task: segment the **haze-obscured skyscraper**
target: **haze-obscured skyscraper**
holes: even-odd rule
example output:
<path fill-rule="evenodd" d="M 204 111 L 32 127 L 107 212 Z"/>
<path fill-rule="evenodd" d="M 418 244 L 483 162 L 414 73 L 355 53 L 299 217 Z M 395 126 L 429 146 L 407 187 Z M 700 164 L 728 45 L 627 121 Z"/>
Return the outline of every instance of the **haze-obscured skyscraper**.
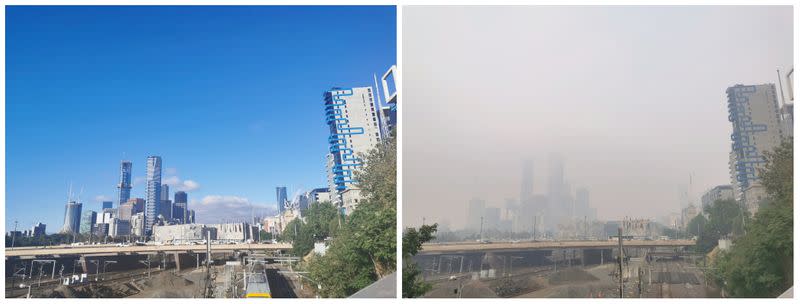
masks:
<path fill-rule="evenodd" d="M 468 205 L 467 212 L 467 219 L 466 223 L 467 225 L 466 229 L 472 231 L 479 231 L 481 224 L 481 218 L 484 216 L 486 204 L 484 200 L 476 198 L 470 200 Z"/>
<path fill-rule="evenodd" d="M 527 202 L 533 197 L 533 185 L 534 181 L 533 170 L 533 160 L 527 159 L 523 161 L 522 168 L 522 176 L 520 192 L 520 196 L 519 200 L 522 205 Z"/>
<path fill-rule="evenodd" d="M 361 153 L 366 153 L 377 145 L 381 139 L 381 129 L 379 125 L 374 96 L 372 87 L 342 88 L 335 87 L 324 93 L 325 114 L 330 134 L 328 138 L 329 152 L 332 156 L 327 169 L 332 178 L 334 188 L 330 190 L 332 200 L 340 202 L 339 207 L 345 212 L 354 209 L 361 199 L 354 175 L 355 170 L 363 166 L 363 162 L 357 155 Z M 347 191 L 347 198 L 343 195 Z"/>
<path fill-rule="evenodd" d="M 61 230 L 62 233 L 71 234 L 75 234 L 80 232 L 80 223 L 82 208 L 82 203 L 78 203 L 74 201 L 71 201 L 66 204 L 64 218 L 64 224 Z"/>
<path fill-rule="evenodd" d="M 129 161 L 122 161 L 120 169 L 120 181 L 118 185 L 118 204 L 120 205 L 130 199 L 130 193 L 132 186 L 131 181 L 132 163 Z"/>
<path fill-rule="evenodd" d="M 148 236 L 152 231 L 152 227 L 155 222 L 157 215 L 161 213 L 159 209 L 160 205 L 161 172 L 162 162 L 161 157 L 157 156 L 150 156 L 147 158 L 146 175 L 146 182 L 145 213 L 145 232 Z"/>

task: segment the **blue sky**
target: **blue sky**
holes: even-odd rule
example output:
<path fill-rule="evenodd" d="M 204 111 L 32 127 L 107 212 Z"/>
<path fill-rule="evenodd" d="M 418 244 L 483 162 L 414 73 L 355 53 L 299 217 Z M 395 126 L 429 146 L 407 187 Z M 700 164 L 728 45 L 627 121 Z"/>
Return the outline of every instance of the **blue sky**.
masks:
<path fill-rule="evenodd" d="M 173 184 L 170 195 L 178 188 L 189 190 L 190 208 L 198 209 L 198 221 L 207 222 L 251 213 L 249 204 L 260 206 L 263 213 L 275 208 L 275 186 L 287 185 L 290 192 L 325 186 L 326 129 L 321 93 L 333 86 L 372 86 L 374 73 L 381 74 L 396 62 L 396 16 L 394 7 L 339 7 L 8 7 L 6 13 L 6 229 L 12 228 L 15 219 L 23 230 L 40 221 L 47 224 L 48 233 L 56 232 L 63 224 L 63 213 L 70 181 L 76 194 L 83 188 L 84 209 L 99 210 L 102 198 L 115 199 L 121 158 L 133 161 L 134 197 L 142 197 L 146 156 L 159 155 L 163 160 L 163 178 Z"/>

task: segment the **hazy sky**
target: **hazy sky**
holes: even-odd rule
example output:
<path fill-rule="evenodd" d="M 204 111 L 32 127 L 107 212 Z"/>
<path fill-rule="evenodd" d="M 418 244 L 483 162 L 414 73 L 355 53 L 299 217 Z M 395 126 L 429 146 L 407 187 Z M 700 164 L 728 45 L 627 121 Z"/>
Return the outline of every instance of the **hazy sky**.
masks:
<path fill-rule="evenodd" d="M 534 193 L 545 194 L 549 153 L 559 152 L 565 160 L 565 178 L 575 187 L 582 186 L 590 189 L 590 205 L 597 208 L 600 219 L 616 219 L 625 216 L 657 217 L 680 209 L 679 189 L 687 187 L 690 172 L 694 175 L 691 196 L 696 202 L 705 190 L 716 185 L 729 183 L 728 159 L 731 126 L 728 122 L 725 89 L 734 84 L 776 83 L 776 68 L 785 73 L 792 64 L 793 10 L 788 6 L 758 7 L 405 7 L 403 13 L 403 142 L 403 226 L 446 220 L 454 227 L 463 227 L 468 199 L 475 197 L 487 199 L 487 205 L 502 207 L 506 198 L 519 198 L 522 158 L 534 159 Z"/>

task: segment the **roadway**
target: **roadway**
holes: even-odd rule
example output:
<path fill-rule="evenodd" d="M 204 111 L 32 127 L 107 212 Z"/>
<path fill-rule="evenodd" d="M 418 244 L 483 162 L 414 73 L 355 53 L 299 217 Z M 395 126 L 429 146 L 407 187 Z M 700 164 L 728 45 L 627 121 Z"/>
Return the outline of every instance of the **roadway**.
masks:
<path fill-rule="evenodd" d="M 498 242 L 486 243 L 470 242 L 448 243 L 430 243 L 424 244 L 420 253 L 423 255 L 430 254 L 457 253 L 485 251 L 523 250 L 554 249 L 608 249 L 617 248 L 619 245 L 618 241 L 543 241 L 539 242 Z M 691 246 L 695 245 L 695 241 L 691 240 L 628 240 L 623 242 L 623 246 L 627 248 L 636 247 L 644 248 L 653 247 L 674 247 Z"/>
<path fill-rule="evenodd" d="M 192 252 L 206 252 L 206 245 L 156 245 L 134 246 L 125 246 L 109 245 L 107 246 L 90 246 L 56 247 L 45 248 L 39 247 L 19 247 L 5 250 L 6 259 L 10 258 L 22 258 L 27 257 L 84 255 L 88 254 L 95 255 L 112 255 L 143 254 L 165 252 L 171 253 Z M 211 247 L 212 252 L 237 251 L 258 251 L 289 250 L 293 247 L 289 244 L 212 244 Z"/>

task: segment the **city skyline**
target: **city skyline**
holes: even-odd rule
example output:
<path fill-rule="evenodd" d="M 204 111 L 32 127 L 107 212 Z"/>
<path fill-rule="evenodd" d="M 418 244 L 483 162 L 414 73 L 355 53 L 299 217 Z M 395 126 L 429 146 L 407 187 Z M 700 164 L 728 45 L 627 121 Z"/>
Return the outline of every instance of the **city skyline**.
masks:
<path fill-rule="evenodd" d="M 419 226 L 424 216 L 429 224 L 446 218 L 453 227 L 464 227 L 464 209 L 472 197 L 484 198 L 488 207 L 502 207 L 506 199 L 520 197 L 521 160 L 534 159 L 533 192 L 546 194 L 548 176 L 547 161 L 550 152 L 563 155 L 565 175 L 572 185 L 589 188 L 598 219 L 615 220 L 627 216 L 653 218 L 678 211 L 688 203 L 682 199 L 692 177 L 688 198 L 699 204 L 702 193 L 716 186 L 730 183 L 729 157 L 732 129 L 728 118 L 726 89 L 737 84 L 749 85 L 775 83 L 792 67 L 792 10 L 790 6 L 634 7 L 541 6 L 537 7 L 408 7 L 403 12 L 403 68 L 404 118 L 414 121 L 403 128 L 403 227 Z M 482 19 L 485 26 L 475 27 L 473 21 Z M 492 60 L 473 61 L 491 55 Z M 474 47 L 474 41 L 482 41 L 481 47 Z"/>
<path fill-rule="evenodd" d="M 196 210 L 198 223 L 250 216 L 252 204 L 269 213 L 276 209 L 274 186 L 287 185 L 290 194 L 326 186 L 327 125 L 320 95 L 333 86 L 372 86 L 374 73 L 379 75 L 396 62 L 395 8 L 390 6 L 368 7 L 159 7 L 7 8 L 7 162 L 6 229 L 11 231 L 15 219 L 22 228 L 41 222 L 51 227 L 62 227 L 69 182 L 85 189 L 82 195 L 83 210 L 100 211 L 101 201 L 112 201 L 118 207 L 121 160 L 132 161 L 130 198 L 144 198 L 146 156 L 157 155 L 163 158 L 162 183 L 188 194 L 188 208 Z M 360 37 L 337 49 L 341 36 Z M 286 28 L 303 32 L 305 39 L 296 39 Z M 65 20 L 82 20 L 65 28 L 58 25 Z M 214 20 L 205 18 L 213 12 Z"/>

